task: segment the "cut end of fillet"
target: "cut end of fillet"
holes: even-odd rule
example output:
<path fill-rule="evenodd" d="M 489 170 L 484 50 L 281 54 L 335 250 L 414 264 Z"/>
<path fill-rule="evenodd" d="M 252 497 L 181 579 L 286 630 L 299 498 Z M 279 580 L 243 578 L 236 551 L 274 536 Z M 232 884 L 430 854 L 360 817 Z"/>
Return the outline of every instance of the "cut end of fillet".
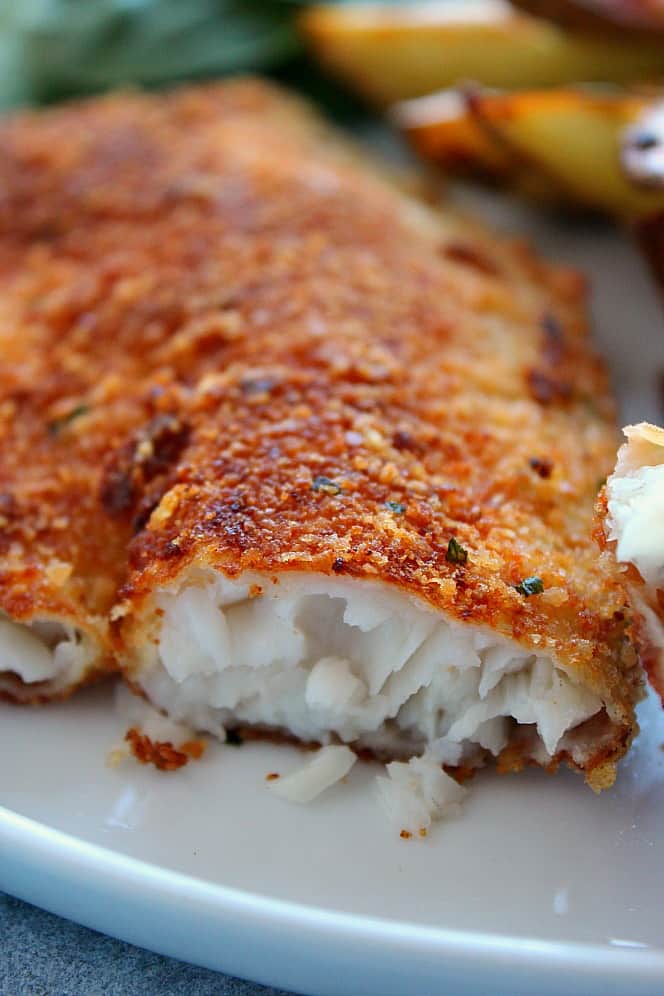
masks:
<path fill-rule="evenodd" d="M 125 634 L 129 653 L 128 677 L 154 704 L 176 720 L 223 738 L 225 729 L 238 726 L 277 732 L 307 743 L 343 743 L 387 761 L 425 754 L 439 766 L 473 768 L 489 756 L 500 757 L 518 742 L 523 760 L 549 766 L 563 759 L 589 776 L 596 764 L 611 764 L 626 750 L 624 731 L 614 730 L 599 696 L 574 681 L 548 653 L 537 653 L 487 628 L 460 623 L 395 587 L 382 583 L 295 572 L 270 577 L 247 573 L 233 580 L 210 568 L 194 568 L 175 585 L 158 591 L 137 623 Z M 589 736 L 589 723 L 601 732 Z"/>
<path fill-rule="evenodd" d="M 34 619 L 27 622 L 16 621 L 0 614 L 0 696 L 18 702 L 38 702 L 66 695 L 78 687 L 103 666 L 103 653 L 91 636 L 72 624 L 50 619 Z"/>
<path fill-rule="evenodd" d="M 604 539 L 613 549 L 617 561 L 628 568 L 628 587 L 635 616 L 634 630 L 641 657 L 653 685 L 664 702 L 664 429 L 647 423 L 626 426 L 624 430 L 627 441 L 620 449 L 614 473 L 609 477 L 599 509 Z"/>

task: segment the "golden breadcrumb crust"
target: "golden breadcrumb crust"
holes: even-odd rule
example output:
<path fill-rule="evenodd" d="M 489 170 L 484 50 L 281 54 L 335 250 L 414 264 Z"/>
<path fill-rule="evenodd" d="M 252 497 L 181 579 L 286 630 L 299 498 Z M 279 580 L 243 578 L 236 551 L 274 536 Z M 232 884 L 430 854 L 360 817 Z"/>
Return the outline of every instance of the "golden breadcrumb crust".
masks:
<path fill-rule="evenodd" d="M 17 618 L 62 611 L 84 622 L 109 610 L 132 532 L 130 573 L 116 617 L 126 613 L 120 637 L 129 653 L 140 638 L 144 603 L 156 586 L 171 583 L 191 562 L 209 563 L 233 576 L 248 568 L 269 574 L 302 569 L 384 580 L 471 625 L 489 625 L 527 647 L 552 653 L 573 678 L 602 695 L 615 728 L 617 757 L 632 726 L 641 682 L 625 637 L 625 591 L 617 569 L 597 556 L 591 535 L 592 509 L 599 481 L 612 469 L 616 446 L 613 406 L 604 370 L 587 337 L 584 282 L 573 270 L 544 265 L 522 244 L 494 238 L 463 219 L 439 215 L 401 193 L 322 127 L 302 106 L 261 83 L 248 81 L 181 90 L 168 96 L 120 95 L 38 115 L 22 115 L 3 125 L 0 170 L 0 344 L 3 348 L 0 412 L 0 489 L 8 513 L 1 533 L 0 606 Z M 528 598 L 516 587 L 535 574 L 545 590 Z M 466 564 L 447 560 L 452 537 L 468 552 Z M 56 586 L 48 574 L 61 561 L 72 571 Z"/>
<path fill-rule="evenodd" d="M 618 568 L 622 573 L 630 601 L 631 626 L 629 632 L 631 641 L 638 652 L 640 660 L 650 683 L 664 705 L 664 647 L 653 636 L 652 630 L 643 612 L 644 605 L 648 607 L 660 620 L 664 620 L 664 589 L 653 589 L 645 583 L 639 571 L 634 564 L 621 563 Z M 608 495 L 606 485 L 600 492 L 595 509 L 594 538 L 602 551 L 608 551 L 614 559 L 618 542 L 608 539 Z"/>
<path fill-rule="evenodd" d="M 160 741 L 154 740 L 133 726 L 125 735 L 125 740 L 129 745 L 132 756 L 141 764 L 151 764 L 160 771 L 175 771 L 188 764 L 190 760 L 200 760 L 206 749 L 206 742 L 198 739 L 189 740 L 176 747 L 169 741 Z"/>
<path fill-rule="evenodd" d="M 272 149 L 288 141 L 288 131 L 303 132 L 306 112 L 291 113 L 289 100 L 257 82 L 181 92 L 158 98 L 126 93 L 44 112 L 19 114 L 0 123 L 3 154 L 0 160 L 0 613 L 24 622 L 36 618 L 63 619 L 86 631 L 100 647 L 93 671 L 112 666 L 106 619 L 126 564 L 126 549 L 143 513 L 131 505 L 138 487 L 155 486 L 183 439 L 172 426 L 184 390 L 205 372 L 222 364 L 235 336 L 231 281 L 220 284 L 215 258 L 224 231 L 233 242 L 232 221 L 244 218 L 244 155 L 259 162 L 261 122 L 269 116 L 275 131 Z M 122 494 L 103 478 L 105 464 L 133 445 L 134 433 L 140 449 L 134 490 Z M 54 695 L 50 682 L 23 686 L 13 675 L 0 681 L 0 696 L 39 702 Z M 232 270 L 232 247 L 224 245 L 228 272 Z M 308 142 L 315 142 L 315 129 L 307 130 Z"/>

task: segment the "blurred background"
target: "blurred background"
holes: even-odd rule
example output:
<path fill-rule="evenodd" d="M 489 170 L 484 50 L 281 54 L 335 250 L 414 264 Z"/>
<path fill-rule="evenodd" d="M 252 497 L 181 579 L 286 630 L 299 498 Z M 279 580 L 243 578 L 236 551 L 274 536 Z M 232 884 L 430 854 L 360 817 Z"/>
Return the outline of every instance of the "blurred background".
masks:
<path fill-rule="evenodd" d="M 161 86 L 175 82 L 243 72 L 297 71 L 302 60 L 303 42 L 295 23 L 303 5 L 294 0 L 19 0 L 0 0 L 0 105 L 6 107 L 29 103 L 42 103 L 125 85 Z"/>
<path fill-rule="evenodd" d="M 382 114 L 399 131 L 432 172 L 505 189 L 557 211 L 598 214 L 617 220 L 635 233 L 660 277 L 664 274 L 664 0 L 448 0 L 402 3 L 309 3 L 287 0 L 0 0 L 0 109 L 37 105 L 125 86 L 157 87 L 237 73 L 265 73 L 308 93 L 333 116 L 346 122 Z"/>

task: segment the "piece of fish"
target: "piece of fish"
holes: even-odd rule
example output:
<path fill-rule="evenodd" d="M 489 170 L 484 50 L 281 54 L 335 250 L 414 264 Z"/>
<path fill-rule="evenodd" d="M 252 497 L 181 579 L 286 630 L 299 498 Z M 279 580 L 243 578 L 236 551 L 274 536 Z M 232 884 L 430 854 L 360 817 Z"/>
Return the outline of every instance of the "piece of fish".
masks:
<path fill-rule="evenodd" d="M 125 570 L 127 543 L 147 514 L 189 429 L 178 415 L 182 395 L 206 371 L 218 369 L 232 355 L 241 324 L 236 269 L 240 265 L 260 281 L 262 245 L 242 238 L 252 227 L 251 169 L 273 169 L 263 161 L 262 129 L 271 120 L 270 152 L 278 163 L 319 143 L 304 106 L 269 87 L 251 81 L 179 91 L 162 97 L 125 94 L 8 118 L 0 124 L 3 153 L 0 162 L 0 695 L 34 702 L 66 694 L 84 681 L 115 666 L 107 617 Z M 278 188 L 278 167 L 271 171 Z"/>
<path fill-rule="evenodd" d="M 584 282 L 575 272 L 541 263 L 524 245 L 492 237 L 475 224 L 412 199 L 298 102 L 261 83 L 246 81 L 183 90 L 167 96 L 123 95 L 15 120 L 4 126 L 0 186 L 0 334 L 7 339 L 1 391 L 3 518 L 0 585 L 5 691 L 32 699 L 68 690 L 116 653 L 131 684 L 176 718 L 201 731 L 244 728 L 324 743 L 337 740 L 391 759 L 424 752 L 453 769 L 472 768 L 493 754 L 506 771 L 532 761 L 551 768 L 566 760 L 597 789 L 608 786 L 635 730 L 634 705 L 641 693 L 641 674 L 631 641 L 624 577 L 609 557 L 598 557 L 590 534 L 598 480 L 610 470 L 615 452 L 614 410 L 602 365 L 588 340 Z M 89 637 L 92 654 L 82 670 L 59 664 L 68 633 L 76 647 Z"/>
<path fill-rule="evenodd" d="M 598 556 L 590 533 L 599 479 L 612 467 L 616 444 L 613 406 L 603 368 L 588 339 L 583 280 L 570 270 L 545 266 L 524 247 L 485 234 L 470 223 L 441 215 L 388 186 L 368 165 L 330 150 L 321 132 L 306 147 L 266 114 L 257 151 L 228 174 L 225 200 L 216 204 L 226 239 L 206 262 L 236 303 L 236 334 L 225 360 L 194 385 L 185 407 L 189 438 L 171 469 L 170 485 L 131 544 L 129 580 L 112 616 L 128 679 L 160 707 L 196 728 L 218 732 L 238 726 L 324 743 L 339 740 L 392 759 L 432 750 L 445 765 L 470 768 L 492 753 L 503 768 L 568 761 L 597 789 L 609 785 L 635 730 L 634 703 L 641 694 L 641 672 L 627 634 L 626 593 L 619 570 Z"/>
<path fill-rule="evenodd" d="M 625 581 L 632 603 L 634 639 L 652 685 L 664 702 L 664 429 L 648 423 L 625 426 L 624 432 L 627 440 L 619 450 L 616 466 L 600 496 L 597 507 L 598 517 L 597 537 L 602 547 L 611 551 L 624 573 Z"/>

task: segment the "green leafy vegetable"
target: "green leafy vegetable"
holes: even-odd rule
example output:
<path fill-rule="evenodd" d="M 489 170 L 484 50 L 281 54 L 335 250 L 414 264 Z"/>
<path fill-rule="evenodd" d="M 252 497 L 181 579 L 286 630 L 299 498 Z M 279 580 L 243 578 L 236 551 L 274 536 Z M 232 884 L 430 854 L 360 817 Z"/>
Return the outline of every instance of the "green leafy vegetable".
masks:
<path fill-rule="evenodd" d="M 385 506 L 387 509 L 395 514 L 402 514 L 406 512 L 407 508 L 405 504 L 399 502 L 393 501 L 386 501 Z"/>
<path fill-rule="evenodd" d="M 300 49 L 294 21 L 299 4 L 285 0 L 93 0 L 5 0 L 0 5 L 0 105 L 50 100 L 76 93 L 88 93 L 126 84 L 159 85 L 171 81 L 234 72 L 266 70 L 281 64 Z"/>

